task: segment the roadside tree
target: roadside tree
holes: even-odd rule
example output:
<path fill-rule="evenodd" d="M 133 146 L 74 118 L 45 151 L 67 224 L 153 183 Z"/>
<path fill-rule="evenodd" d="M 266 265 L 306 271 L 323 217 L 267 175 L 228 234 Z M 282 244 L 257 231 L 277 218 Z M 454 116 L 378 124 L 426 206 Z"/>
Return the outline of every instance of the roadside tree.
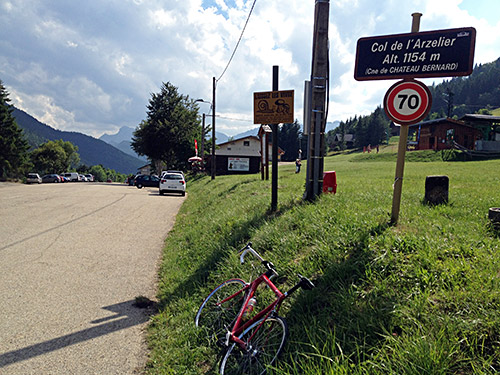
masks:
<path fill-rule="evenodd" d="M 301 140 L 302 136 L 301 135 L 300 125 L 296 120 L 294 123 L 284 124 L 280 127 L 278 138 L 279 147 L 283 149 L 285 153 L 282 157 L 282 161 L 294 161 L 298 158 L 299 154 L 299 149 L 303 149 Z"/>
<path fill-rule="evenodd" d="M 107 176 L 106 171 L 102 165 L 96 165 L 91 167 L 90 166 L 89 173 L 91 173 L 94 177 L 95 181 L 104 182 L 107 180 Z"/>
<path fill-rule="evenodd" d="M 131 143 L 132 147 L 139 155 L 148 157 L 154 164 L 165 163 L 168 168 L 184 169 L 188 166 L 187 159 L 194 154 L 194 139 L 199 137 L 201 133 L 200 121 L 198 113 L 198 107 L 194 100 L 179 93 L 177 88 L 170 83 L 163 83 L 159 94 L 153 94 L 147 107 L 147 118 L 141 122 L 135 131 Z"/>
<path fill-rule="evenodd" d="M 19 177 L 25 173 L 25 170 L 28 165 L 28 161 L 27 152 L 29 147 L 27 142 L 24 137 L 22 129 L 19 128 L 12 114 L 13 110 L 9 103 L 8 93 L 0 79 L 0 179 L 4 179 L 10 177 Z"/>
<path fill-rule="evenodd" d="M 69 171 L 71 168 L 75 168 L 79 161 L 79 156 L 77 152 L 78 148 L 68 141 L 57 140 L 55 141 L 48 141 L 40 146 L 40 147 L 32 151 L 31 155 L 31 159 L 37 171 L 44 173 L 61 173 Z"/>

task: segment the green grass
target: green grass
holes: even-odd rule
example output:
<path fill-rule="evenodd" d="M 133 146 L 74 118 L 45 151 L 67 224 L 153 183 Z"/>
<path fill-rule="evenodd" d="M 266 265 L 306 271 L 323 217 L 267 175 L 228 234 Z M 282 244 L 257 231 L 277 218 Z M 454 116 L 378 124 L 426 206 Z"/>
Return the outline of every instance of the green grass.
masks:
<path fill-rule="evenodd" d="M 297 272 L 309 276 L 317 286 L 313 291 L 295 293 L 281 310 L 290 325 L 290 340 L 274 374 L 492 374 L 500 371 L 500 233 L 487 220 L 488 208 L 500 206 L 500 161 L 453 163 L 429 160 L 428 154 L 422 162 L 407 153 L 399 225 L 389 226 L 395 165 L 388 149 L 378 154 L 339 155 L 325 159 L 325 170 L 336 170 L 338 187 L 336 195 L 323 195 L 314 203 L 302 202 L 306 165 L 301 174 L 295 174 L 293 165 L 280 166 L 278 213 L 269 214 L 271 182 L 260 180 L 260 175 L 218 176 L 213 180 L 207 177 L 188 182 L 188 197 L 178 214 L 175 226 L 166 241 L 159 285 L 159 313 L 153 317 L 149 329 L 150 358 L 147 374 L 216 374 L 220 354 L 194 326 L 193 320 L 199 305 L 211 289 L 227 278 L 238 276 L 247 279 L 254 272 L 248 264 L 239 265 L 236 251 L 250 241 L 287 279 L 284 290 L 295 282 Z M 423 204 L 425 176 L 447 174 L 450 181 L 449 204 L 433 207 Z"/>

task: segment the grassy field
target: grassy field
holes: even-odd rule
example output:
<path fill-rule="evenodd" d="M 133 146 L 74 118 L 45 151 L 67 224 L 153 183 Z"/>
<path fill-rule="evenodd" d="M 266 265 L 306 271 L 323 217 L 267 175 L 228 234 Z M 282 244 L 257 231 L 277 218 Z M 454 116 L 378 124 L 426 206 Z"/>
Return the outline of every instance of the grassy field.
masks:
<path fill-rule="evenodd" d="M 399 225 L 389 226 L 396 155 L 388 147 L 379 153 L 339 155 L 325 158 L 325 170 L 336 170 L 338 189 L 337 195 L 323 195 L 314 203 L 303 203 L 305 167 L 300 174 L 295 174 L 293 165 L 281 166 L 279 172 L 279 201 L 277 214 L 269 214 L 271 186 L 270 181 L 260 181 L 260 175 L 219 176 L 213 181 L 208 177 L 188 181 L 188 197 L 166 242 L 160 274 L 159 313 L 153 317 L 149 330 L 150 357 L 147 374 L 216 374 L 221 350 L 213 347 L 194 325 L 194 317 L 199 305 L 211 289 L 227 278 L 238 276 L 247 279 L 256 272 L 248 265 L 239 265 L 236 251 L 250 241 L 259 252 L 274 263 L 286 280 L 284 290 L 295 283 L 297 272 L 310 277 L 317 286 L 313 291 L 296 293 L 280 312 L 289 322 L 290 337 L 284 354 L 273 374 L 490 374 L 500 372 L 500 231 L 488 223 L 488 207 L 500 207 L 500 161 L 464 162 L 443 162 L 434 154 L 409 153 L 406 165 Z M 450 176 L 449 204 L 433 207 L 423 204 L 425 176 L 443 174 Z"/>

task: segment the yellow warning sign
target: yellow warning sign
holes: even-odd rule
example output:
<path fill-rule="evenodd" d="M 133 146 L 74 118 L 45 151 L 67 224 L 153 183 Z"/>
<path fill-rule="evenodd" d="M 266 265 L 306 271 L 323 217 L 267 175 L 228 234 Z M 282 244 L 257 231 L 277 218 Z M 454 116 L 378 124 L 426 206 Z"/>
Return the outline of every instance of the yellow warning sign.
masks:
<path fill-rule="evenodd" d="M 285 91 L 280 91 L 260 92 L 254 93 L 254 124 L 269 124 L 290 123 L 294 123 L 294 90 L 287 90 Z"/>

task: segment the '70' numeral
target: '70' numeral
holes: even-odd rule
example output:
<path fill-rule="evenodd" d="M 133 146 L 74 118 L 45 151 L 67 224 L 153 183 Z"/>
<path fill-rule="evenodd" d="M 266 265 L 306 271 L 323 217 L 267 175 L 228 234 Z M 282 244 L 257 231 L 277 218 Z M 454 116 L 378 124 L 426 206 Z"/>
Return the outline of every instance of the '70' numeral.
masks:
<path fill-rule="evenodd" d="M 414 94 L 410 95 L 404 94 L 399 94 L 397 97 L 401 99 L 400 103 L 399 104 L 399 109 L 404 109 L 402 108 L 406 105 L 404 104 L 407 103 L 407 105 L 410 109 L 414 110 L 418 108 L 420 104 L 420 99 L 418 95 Z"/>

